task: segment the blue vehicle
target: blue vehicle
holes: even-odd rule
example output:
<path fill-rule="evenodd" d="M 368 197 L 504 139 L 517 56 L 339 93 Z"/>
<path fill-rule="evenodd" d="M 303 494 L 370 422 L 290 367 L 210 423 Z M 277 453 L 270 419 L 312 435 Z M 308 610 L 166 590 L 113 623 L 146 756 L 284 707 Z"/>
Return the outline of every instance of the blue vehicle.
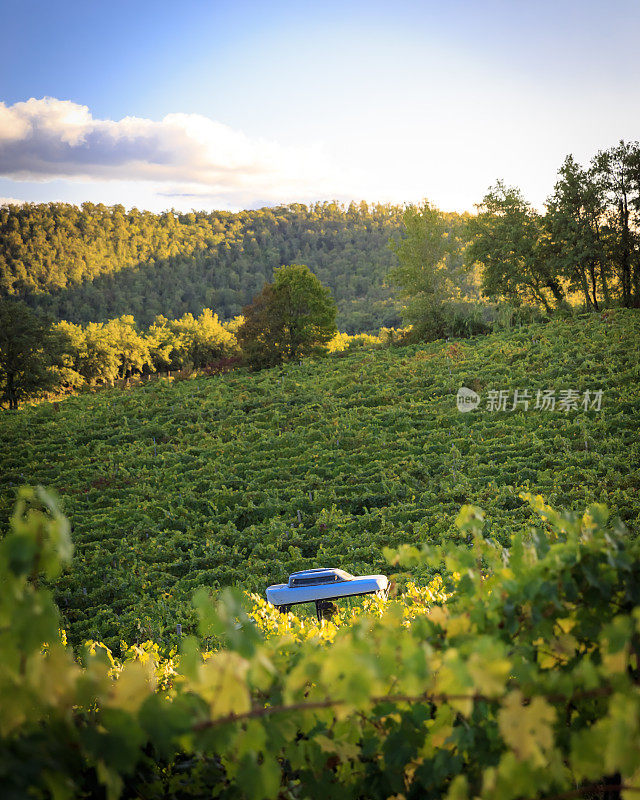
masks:
<path fill-rule="evenodd" d="M 286 584 L 276 584 L 267 588 L 266 595 L 269 602 L 284 613 L 288 612 L 293 605 L 314 602 L 318 620 L 330 618 L 336 609 L 333 601 L 341 598 L 373 594 L 386 599 L 388 592 L 388 578 L 382 575 L 354 576 L 343 570 L 336 568 L 316 568 L 292 573 Z"/>

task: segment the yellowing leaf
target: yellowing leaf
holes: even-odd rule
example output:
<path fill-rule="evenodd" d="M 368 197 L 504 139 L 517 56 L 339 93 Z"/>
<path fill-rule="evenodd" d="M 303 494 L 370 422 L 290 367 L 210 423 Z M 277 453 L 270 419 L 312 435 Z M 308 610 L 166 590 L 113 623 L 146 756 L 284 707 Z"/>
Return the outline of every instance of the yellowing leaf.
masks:
<path fill-rule="evenodd" d="M 314 741 L 318 744 L 323 751 L 329 753 L 335 753 L 342 761 L 359 758 L 360 750 L 358 746 L 347 741 L 329 739 L 325 736 L 319 735 L 314 737 Z"/>
<path fill-rule="evenodd" d="M 467 800 L 468 796 L 468 785 L 466 777 L 463 775 L 457 775 L 452 781 L 450 785 L 449 790 L 446 796 L 447 800 Z"/>
<path fill-rule="evenodd" d="M 569 617 L 556 620 L 556 625 L 560 628 L 563 633 L 568 634 L 572 630 L 576 623 L 576 619 Z"/>
<path fill-rule="evenodd" d="M 471 621 L 468 614 L 461 614 L 461 615 L 451 618 L 447 625 L 447 631 L 449 638 L 460 634 L 468 633 L 471 628 Z"/>
<path fill-rule="evenodd" d="M 436 605 L 429 610 L 428 614 L 428 618 L 435 624 L 439 625 L 444 628 L 447 628 L 448 612 L 446 609 L 441 606 Z"/>
<path fill-rule="evenodd" d="M 606 652 L 602 653 L 602 663 L 604 671 L 610 673 L 621 673 L 627 671 L 628 655 L 628 651 L 626 647 L 624 649 L 614 653 L 610 653 Z"/>
<path fill-rule="evenodd" d="M 133 660 L 124 665 L 117 679 L 114 683 L 106 704 L 128 711 L 136 712 L 148 695 L 155 690 L 156 682 L 155 673 L 151 662 L 145 664 Z"/>
<path fill-rule="evenodd" d="M 450 697 L 449 704 L 465 716 L 469 716 L 473 709 L 473 686 L 465 663 L 460 657 L 458 651 L 454 648 L 450 648 L 445 654 L 441 668 L 436 676 L 435 693 L 441 693 Z"/>
<path fill-rule="evenodd" d="M 72 652 L 59 645 L 55 645 L 46 653 L 35 654 L 30 660 L 28 670 L 30 683 L 36 690 L 44 702 L 52 706 L 58 705 L 62 706 L 72 701 L 76 686 L 76 682 L 81 673 L 80 667 L 74 662 Z"/>
<path fill-rule="evenodd" d="M 505 683 L 509 675 L 511 665 L 509 660 L 493 653 L 485 655 L 474 651 L 469 659 L 467 667 L 477 692 L 484 695 L 491 696 L 501 695 L 504 691 Z"/>
<path fill-rule="evenodd" d="M 554 739 L 552 726 L 556 717 L 556 711 L 542 697 L 535 697 L 528 706 L 523 705 L 523 698 L 520 690 L 515 690 L 508 695 L 498 715 L 499 730 L 505 742 L 513 751 L 517 759 L 523 761 L 530 761 L 537 766 L 541 767 L 547 765 L 547 753 L 552 748 Z"/>
<path fill-rule="evenodd" d="M 512 569 L 508 567 L 507 567 L 500 569 L 499 573 L 503 578 L 508 579 L 512 579 L 516 576 L 515 575 Z"/>
<path fill-rule="evenodd" d="M 249 663 L 236 653 L 222 651 L 213 654 L 199 669 L 199 684 L 197 688 L 198 693 L 208 702 L 213 717 L 245 713 L 251 709 L 250 695 L 246 680 Z"/>

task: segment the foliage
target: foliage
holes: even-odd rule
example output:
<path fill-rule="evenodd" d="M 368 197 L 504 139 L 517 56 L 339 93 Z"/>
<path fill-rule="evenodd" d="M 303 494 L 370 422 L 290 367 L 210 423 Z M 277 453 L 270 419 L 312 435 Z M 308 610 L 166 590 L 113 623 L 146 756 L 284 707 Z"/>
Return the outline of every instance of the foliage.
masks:
<path fill-rule="evenodd" d="M 391 242 L 400 264 L 389 274 L 389 280 L 400 288 L 403 320 L 412 327 L 411 335 L 416 341 L 442 338 L 448 335 L 464 335 L 459 324 L 464 320 L 471 320 L 471 301 L 479 301 L 479 293 L 473 275 L 465 271 L 462 256 L 466 242 L 467 217 L 441 211 L 425 201 L 421 206 L 408 205 L 403 215 L 403 228 L 401 237 Z M 484 332 L 488 327 L 480 325 L 470 329 L 470 333 Z"/>
<path fill-rule="evenodd" d="M 100 640 L 119 653 L 121 639 L 133 644 L 152 639 L 165 646 L 177 645 L 176 626 L 193 633 L 196 622 L 189 600 L 194 588 L 239 585 L 256 593 L 299 568 L 336 564 L 357 575 L 383 571 L 382 548 L 407 541 L 436 544 L 459 535 L 451 521 L 464 501 L 484 507 L 491 522 L 491 534 L 507 546 L 510 535 L 524 526 L 531 514 L 517 493 L 524 489 L 543 494 L 554 506 L 578 509 L 595 502 L 607 503 L 635 531 L 639 524 L 637 464 L 640 460 L 637 431 L 640 323 L 637 312 L 616 310 L 581 318 L 524 326 L 476 339 L 367 350 L 250 373 L 244 370 L 176 383 L 169 378 L 142 384 L 126 392 L 111 390 L 69 397 L 56 405 L 43 403 L 0 418 L 0 520 L 6 525 L 16 487 L 28 480 L 55 488 L 72 523 L 75 552 L 73 568 L 52 586 L 71 643 L 77 647 L 86 639 Z M 604 390 L 602 409 L 542 411 L 533 408 L 537 390 Z M 490 390 L 530 390 L 531 408 L 489 412 L 485 401 Z M 464 385 L 483 395 L 479 410 L 461 415 L 456 408 L 456 391 Z M 427 582 L 431 572 L 406 577 Z"/>
<path fill-rule="evenodd" d="M 399 229 L 403 209 L 389 205 L 319 203 L 308 206 L 299 204 L 239 212 L 154 213 L 86 203 L 79 207 L 61 203 L 0 206 L 0 296 L 16 296 L 58 318 L 77 323 L 100 322 L 130 314 L 145 328 L 160 314 L 171 320 L 189 314 L 199 316 L 205 308 L 214 308 L 222 319 L 232 319 L 273 277 L 274 270 L 283 264 L 306 263 L 323 284 L 330 287 L 338 306 L 338 325 L 349 333 L 377 330 L 381 326 L 395 326 L 399 320 L 390 289 L 384 285 L 385 277 L 396 260 L 386 243 Z"/>
<path fill-rule="evenodd" d="M 266 622 L 263 602 L 247 613 L 238 594 L 227 592 L 214 602 L 204 590 L 194 596 L 201 636 L 218 642 L 214 651 L 201 652 L 194 636 L 183 641 L 180 654 L 162 655 L 153 642 L 129 649 L 121 663 L 101 643 L 87 643 L 79 665 L 59 632 L 57 612 L 47 591 L 37 585 L 38 572 L 55 575 L 71 554 L 65 521 L 52 499 L 41 490 L 22 489 L 11 530 L 0 545 L 0 613 L 3 660 L 0 666 L 0 772 L 4 797 L 46 796 L 69 798 L 105 794 L 108 799 L 149 797 L 202 798 L 433 798 L 507 800 L 525 797 L 631 796 L 640 789 L 640 674 L 636 657 L 640 643 L 640 544 L 598 504 L 581 514 L 556 512 L 538 496 L 523 495 L 540 519 L 533 528 L 516 531 L 506 549 L 487 533 L 481 509 L 464 505 L 456 521 L 462 542 L 387 551 L 391 563 L 435 565 L 452 589 L 445 594 L 438 583 L 381 605 L 371 604 L 337 624 L 301 625 L 289 615 L 276 625 Z"/>
<path fill-rule="evenodd" d="M 197 319 L 190 314 L 186 314 L 180 319 L 170 321 L 161 316 L 157 317 L 149 328 L 148 336 L 151 341 L 151 353 L 155 369 L 180 369 L 188 365 L 198 368 L 202 368 L 217 360 L 239 355 L 239 350 L 234 329 L 220 322 L 218 315 L 205 308 Z"/>
<path fill-rule="evenodd" d="M 254 302 L 243 309 L 244 322 L 238 329 L 237 336 L 240 346 L 250 365 L 255 368 L 271 366 L 313 354 L 319 354 L 337 332 L 335 323 L 336 307 L 330 292 L 306 266 L 293 264 L 276 269 L 273 284 L 266 284 Z"/>
<path fill-rule="evenodd" d="M 246 337 L 247 327 L 242 316 L 224 323 L 208 308 L 196 319 L 190 313 L 174 321 L 159 315 L 147 330 L 141 330 L 129 315 L 103 323 L 90 323 L 85 326 L 63 321 L 54 324 L 39 317 L 20 301 L 4 301 L 4 347 L 5 363 L 11 366 L 11 382 L 16 388 L 13 408 L 17 406 L 20 399 L 36 399 L 97 386 L 114 385 L 115 381 L 175 370 L 184 378 L 197 374 L 216 375 L 242 366 L 243 360 L 237 333 L 243 327 L 245 354 L 254 365 L 289 357 L 295 349 L 297 356 L 341 352 L 348 348 L 383 346 L 399 341 L 402 333 L 385 327 L 377 336 L 365 334 L 331 334 L 336 328 L 327 322 L 335 315 L 335 305 L 330 302 L 313 313 L 325 314 L 325 329 L 307 323 L 296 335 L 304 334 L 309 340 L 298 342 L 293 350 L 288 325 L 287 330 L 272 347 L 261 337 L 250 342 Z M 319 291 L 324 304 L 324 290 Z M 9 399 L 9 385 L 4 398 Z M 250 322 L 255 326 L 255 316 Z"/>
<path fill-rule="evenodd" d="M 543 215 L 533 209 L 517 188 L 506 187 L 500 180 L 491 188 L 480 205 L 478 215 L 469 219 L 470 244 L 466 252 L 466 263 L 481 267 L 483 275 L 483 292 L 489 297 L 506 299 L 515 305 L 530 303 L 548 311 L 565 306 L 572 292 L 581 292 L 587 311 L 614 304 L 630 307 L 640 304 L 640 144 L 621 141 L 618 145 L 597 153 L 585 169 L 571 155 L 566 158 L 558 173 L 558 178 Z"/>
<path fill-rule="evenodd" d="M 467 250 L 468 263 L 482 265 L 482 292 L 489 297 L 505 297 L 513 303 L 527 302 L 543 306 L 546 311 L 551 311 L 553 304 L 560 305 L 564 302 L 564 292 L 548 260 L 544 259 L 540 250 L 540 242 L 542 235 L 542 219 L 525 200 L 518 189 L 507 187 L 500 180 L 487 193 L 479 207 L 478 215 L 469 219 L 468 229 L 471 240 Z"/>
<path fill-rule="evenodd" d="M 610 303 L 610 297 L 608 273 L 610 269 L 606 255 L 605 239 L 606 231 L 602 226 L 605 209 L 604 195 L 592 172 L 584 169 L 569 155 L 560 169 L 553 194 L 547 202 L 547 213 L 544 219 L 545 237 L 542 243 L 544 257 L 553 265 L 554 271 L 568 281 L 569 288 L 583 292 L 586 310 L 599 309 L 600 302 Z"/>
<path fill-rule="evenodd" d="M 67 342 L 64 330 L 52 330 L 50 322 L 20 302 L 0 300 L 0 405 L 7 403 L 10 409 L 16 409 L 21 401 L 57 385 L 61 379 L 56 367 L 63 365 L 63 355 Z"/>

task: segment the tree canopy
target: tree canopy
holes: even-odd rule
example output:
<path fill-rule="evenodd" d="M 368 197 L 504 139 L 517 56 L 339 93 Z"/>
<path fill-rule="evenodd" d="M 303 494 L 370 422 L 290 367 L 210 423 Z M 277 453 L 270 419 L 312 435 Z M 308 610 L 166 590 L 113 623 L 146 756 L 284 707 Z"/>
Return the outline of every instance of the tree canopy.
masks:
<path fill-rule="evenodd" d="M 564 293 L 550 262 L 543 257 L 540 248 L 543 224 L 542 218 L 525 199 L 517 188 L 507 187 L 501 180 L 487 192 L 478 208 L 480 212 L 469 220 L 469 232 L 471 239 L 467 252 L 468 262 L 483 264 L 482 292 L 489 297 L 506 297 L 517 303 L 530 302 L 541 305 L 548 311 L 564 301 Z"/>
<path fill-rule="evenodd" d="M 559 169 L 556 183 L 543 211 L 534 208 L 519 189 L 498 180 L 487 192 L 474 215 L 446 214 L 427 202 L 405 209 L 402 232 L 392 243 L 400 264 L 390 271 L 389 280 L 398 287 L 403 319 L 414 327 L 411 335 L 419 340 L 486 331 L 488 323 L 498 318 L 502 308 L 479 303 L 480 295 L 511 310 L 515 307 L 523 318 L 542 312 L 547 314 L 581 305 L 588 311 L 616 305 L 640 307 L 640 144 L 622 142 L 595 155 L 588 166 L 581 166 L 571 154 Z"/>
<path fill-rule="evenodd" d="M 317 277 L 304 265 L 293 264 L 276 269 L 273 284 L 266 284 L 260 294 L 243 311 L 244 322 L 238 330 L 238 340 L 250 364 L 255 367 L 272 365 L 311 354 L 318 351 L 319 346 L 327 343 L 336 333 L 336 306 L 329 289 L 323 286 Z"/>
<path fill-rule="evenodd" d="M 317 203 L 309 206 L 298 204 L 238 212 L 152 213 L 123 207 L 86 203 L 80 207 L 62 203 L 0 206 L 0 296 L 14 296 L 57 317 L 76 323 L 101 322 L 124 315 L 133 315 L 140 325 L 149 325 L 158 314 L 172 320 L 189 313 L 198 317 L 206 307 L 215 309 L 221 320 L 233 318 L 273 277 L 274 270 L 283 264 L 305 263 L 333 293 L 339 308 L 338 322 L 341 330 L 353 333 L 397 325 L 399 319 L 391 292 L 384 277 L 397 261 L 387 245 L 389 238 L 400 230 L 402 207 L 387 205 Z"/>
<path fill-rule="evenodd" d="M 10 409 L 18 408 L 19 402 L 39 392 L 55 386 L 60 379 L 55 367 L 61 365 L 65 348 L 69 345 L 63 331 L 52 328 L 51 322 L 28 308 L 24 303 L 0 300 L 0 404 L 7 403 Z"/>
<path fill-rule="evenodd" d="M 597 153 L 586 167 L 581 166 L 570 154 L 559 169 L 557 181 L 542 213 L 533 208 L 518 189 L 499 181 L 488 191 L 478 209 L 478 214 L 469 220 L 470 244 L 466 252 L 466 262 L 481 267 L 483 293 L 493 299 L 507 298 L 513 304 L 530 303 L 550 311 L 566 304 L 572 292 L 579 292 L 587 310 L 615 304 L 631 307 L 640 307 L 640 144 L 621 141 L 618 145 Z"/>
<path fill-rule="evenodd" d="M 399 290 L 404 322 L 413 326 L 413 336 L 419 338 L 436 338 L 456 332 L 456 320 L 463 316 L 463 307 L 470 302 L 479 300 L 477 282 L 472 270 L 465 269 L 462 257 L 467 240 L 466 231 L 467 216 L 443 212 L 426 201 L 419 205 L 409 205 L 404 212 L 402 236 L 392 241 L 391 245 L 398 258 L 399 265 L 390 272 L 389 279 Z"/>

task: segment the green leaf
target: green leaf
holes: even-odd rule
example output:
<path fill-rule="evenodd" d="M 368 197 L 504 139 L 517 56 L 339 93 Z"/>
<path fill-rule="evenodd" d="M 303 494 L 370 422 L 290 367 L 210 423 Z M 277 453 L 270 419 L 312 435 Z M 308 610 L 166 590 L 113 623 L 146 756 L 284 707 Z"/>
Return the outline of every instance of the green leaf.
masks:
<path fill-rule="evenodd" d="M 270 800 L 278 797 L 281 781 L 281 769 L 276 759 L 269 755 L 263 755 L 260 759 L 257 753 L 249 752 L 241 758 L 238 767 L 237 778 L 238 784 L 249 800 Z"/>

